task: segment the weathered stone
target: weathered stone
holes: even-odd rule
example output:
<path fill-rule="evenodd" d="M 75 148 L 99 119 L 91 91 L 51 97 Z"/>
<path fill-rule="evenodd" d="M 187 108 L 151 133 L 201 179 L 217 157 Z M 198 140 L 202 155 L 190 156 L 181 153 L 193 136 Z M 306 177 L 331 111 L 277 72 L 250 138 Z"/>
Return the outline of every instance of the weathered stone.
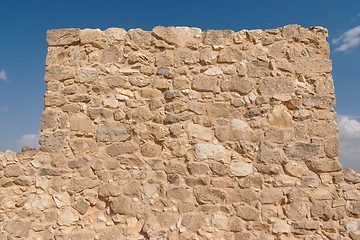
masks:
<path fill-rule="evenodd" d="M 71 45 L 79 43 L 80 39 L 80 29 L 74 28 L 62 28 L 64 29 L 50 30 L 47 33 L 47 39 L 46 39 L 49 46 Z"/>
<path fill-rule="evenodd" d="M 187 164 L 187 168 L 190 174 L 195 175 L 205 175 L 209 173 L 210 172 L 210 168 L 209 168 L 208 164 L 200 163 L 196 162 L 192 162 Z"/>
<path fill-rule="evenodd" d="M 70 117 L 70 129 L 77 132 L 84 134 L 90 134 L 94 133 L 95 127 L 94 129 L 93 122 L 88 117 L 81 115 L 77 115 Z"/>
<path fill-rule="evenodd" d="M 98 127 L 96 135 L 96 140 L 100 142 L 122 142 L 130 139 L 130 135 L 128 132 L 127 127 L 123 124 L 103 124 Z"/>
<path fill-rule="evenodd" d="M 186 213 L 182 218 L 181 224 L 185 227 L 191 231 L 196 231 L 206 224 L 205 216 L 203 214 L 199 213 Z"/>
<path fill-rule="evenodd" d="M 4 226 L 4 230 L 10 234 L 15 237 L 22 238 L 28 238 L 31 225 L 31 222 L 23 221 L 12 221 L 10 222 L 5 222 Z"/>
<path fill-rule="evenodd" d="M 341 170 L 341 166 L 339 162 L 335 160 L 324 158 L 326 159 L 322 159 L 316 160 L 306 161 L 306 165 L 307 165 L 309 169 L 315 172 L 321 173 L 332 172 L 336 172 Z"/>
<path fill-rule="evenodd" d="M 241 218 L 246 221 L 254 221 L 259 220 L 260 216 L 260 214 L 259 210 L 246 204 L 243 205 L 241 204 L 236 207 L 236 214 Z"/>
<path fill-rule="evenodd" d="M 259 198 L 259 194 L 254 190 L 250 188 L 249 189 L 245 189 L 233 188 L 235 189 L 228 190 L 227 193 L 226 199 L 226 203 L 232 203 L 243 202 L 248 204 L 252 206 L 257 202 Z"/>
<path fill-rule="evenodd" d="M 87 201 L 82 198 L 78 198 L 73 204 L 72 207 L 76 210 L 82 215 L 84 215 L 87 211 L 90 205 Z"/>
<path fill-rule="evenodd" d="M 218 58 L 218 63 L 233 63 L 245 60 L 245 57 L 243 52 L 240 47 L 239 47 L 235 45 L 233 46 L 225 46 L 220 52 Z"/>
<path fill-rule="evenodd" d="M 140 206 L 137 202 L 135 202 L 130 198 L 129 197 L 120 195 L 121 196 L 116 197 L 110 204 L 110 207 L 112 211 L 116 214 L 127 215 L 132 216 L 136 216 L 136 215 L 141 213 L 142 211 L 141 207 Z"/>
<path fill-rule="evenodd" d="M 287 157 L 291 160 L 308 160 L 312 158 L 317 156 L 320 152 L 320 149 L 318 145 L 309 143 L 297 142 L 292 142 L 284 146 L 284 151 Z"/>
<path fill-rule="evenodd" d="M 99 79 L 98 75 L 97 70 L 93 68 L 83 67 L 84 68 L 80 68 L 77 72 L 77 74 L 75 80 L 75 81 L 81 83 L 92 83 L 98 80 Z"/>
<path fill-rule="evenodd" d="M 207 128 L 197 124 L 193 124 L 191 123 L 187 125 L 186 131 L 188 135 L 190 138 L 194 138 L 202 140 L 209 141 L 213 139 L 213 133 L 211 129 Z"/>
<path fill-rule="evenodd" d="M 161 151 L 161 146 L 157 144 L 148 142 L 141 146 L 141 152 L 143 156 L 148 157 L 156 157 Z"/>
<path fill-rule="evenodd" d="M 73 212 L 69 210 L 65 210 L 59 214 L 59 216 L 57 220 L 57 224 L 60 226 L 69 226 L 75 222 L 79 220 L 79 216 Z"/>
<path fill-rule="evenodd" d="M 291 231 L 291 226 L 285 221 L 280 219 L 278 220 L 277 220 L 273 223 L 272 228 L 272 232 L 276 234 L 289 234 Z"/>
<path fill-rule="evenodd" d="M 214 204 L 223 203 L 225 199 L 225 194 L 222 190 L 205 187 L 200 187 L 196 189 L 195 188 L 194 192 L 196 199 L 200 204 L 205 204 L 210 203 Z"/>
<path fill-rule="evenodd" d="M 178 188 L 173 188 L 167 191 L 167 195 L 170 199 L 174 199 L 180 201 L 187 201 L 190 197 L 192 192 L 182 187 L 176 187 Z"/>
<path fill-rule="evenodd" d="M 44 80 L 47 82 L 58 81 L 64 81 L 68 79 L 71 79 L 75 77 L 75 73 L 73 69 L 69 67 L 60 65 L 50 65 L 52 66 L 47 66 L 46 68 Z"/>
<path fill-rule="evenodd" d="M 280 204 L 283 199 L 283 192 L 281 189 L 271 188 L 265 188 L 267 189 L 262 189 L 260 193 L 260 202 L 263 204 Z"/>
<path fill-rule="evenodd" d="M 235 176 L 238 177 L 244 177 L 248 175 L 253 173 L 254 172 L 254 168 L 252 164 L 250 163 L 239 161 L 238 162 L 234 162 L 230 163 L 230 173 Z"/>
<path fill-rule="evenodd" d="M 215 92 L 217 89 L 217 85 L 218 79 L 216 76 L 212 76 L 201 75 L 194 77 L 194 78 L 192 82 L 192 89 L 197 90 L 195 91 Z"/>
<path fill-rule="evenodd" d="M 225 148 L 221 145 L 211 144 L 196 144 L 195 147 L 195 157 L 200 160 L 204 160 L 211 159 L 218 160 L 216 161 L 222 160 L 225 158 L 226 152 Z"/>
<path fill-rule="evenodd" d="M 106 153 L 113 157 L 116 156 L 124 154 L 131 154 L 135 152 L 138 148 L 138 145 L 131 141 L 126 141 L 128 142 L 120 143 L 116 143 L 112 144 L 106 148 Z"/>
<path fill-rule="evenodd" d="M 8 164 L 10 165 L 6 165 L 4 169 L 4 176 L 7 177 L 17 177 L 23 174 L 23 171 L 19 165 L 13 164 Z"/>
<path fill-rule="evenodd" d="M 245 95 L 249 93 L 255 88 L 256 82 L 255 83 L 252 79 L 244 77 L 235 76 L 221 81 L 220 86 L 222 91 L 227 91 L 236 92 L 242 95 Z"/>

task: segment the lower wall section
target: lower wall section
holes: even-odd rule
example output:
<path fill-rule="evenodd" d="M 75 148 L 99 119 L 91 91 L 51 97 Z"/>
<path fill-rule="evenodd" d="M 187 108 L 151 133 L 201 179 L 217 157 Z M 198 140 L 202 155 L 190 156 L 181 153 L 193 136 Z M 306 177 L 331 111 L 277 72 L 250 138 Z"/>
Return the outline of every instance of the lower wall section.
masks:
<path fill-rule="evenodd" d="M 239 162 L 228 165 L 221 162 L 187 162 L 180 159 L 167 161 L 156 158 L 140 159 L 132 155 L 125 155 L 120 158 L 114 158 L 104 155 L 74 157 L 69 159 L 32 150 L 16 154 L 12 152 L 0 153 L 1 198 L 0 219 L 0 239 L 195 239 L 349 239 L 359 239 L 360 235 L 360 176 L 349 169 L 328 173 L 310 174 L 305 172 L 301 166 L 290 163 L 285 164 L 284 168 L 288 174 L 278 173 L 279 169 L 270 166 L 261 173 L 253 171 L 249 163 Z M 199 152 L 209 146 L 199 146 Z"/>

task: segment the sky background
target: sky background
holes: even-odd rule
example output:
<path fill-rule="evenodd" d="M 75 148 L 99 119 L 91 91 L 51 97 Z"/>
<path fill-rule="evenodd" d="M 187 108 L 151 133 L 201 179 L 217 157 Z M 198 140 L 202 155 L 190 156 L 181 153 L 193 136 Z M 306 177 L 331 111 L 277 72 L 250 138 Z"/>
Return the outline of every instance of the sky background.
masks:
<path fill-rule="evenodd" d="M 253 0 L 221 1 L 183 0 L 179 1 L 171 0 L 120 0 L 116 1 L 72 0 L 55 1 L 51 0 L 0 0 L 0 151 L 11 149 L 18 152 L 22 145 L 36 145 L 40 128 L 39 121 L 43 108 L 43 96 L 45 92 L 45 84 L 43 80 L 47 47 L 46 38 L 47 29 L 68 28 L 99 28 L 104 30 L 110 27 L 120 27 L 126 29 L 139 28 L 150 30 L 156 26 L 182 26 L 197 27 L 203 30 L 210 29 L 230 29 L 237 31 L 244 29 L 271 29 L 290 24 L 299 24 L 304 27 L 317 26 L 326 27 L 329 31 L 329 41 L 331 45 L 331 58 L 333 62 L 333 75 L 337 100 L 336 108 L 342 148 L 340 160 L 344 167 L 350 167 L 360 172 L 360 64 L 360 1 L 356 0 L 346 1 L 332 0 L 300 1 L 278 0 L 267 1 Z"/>

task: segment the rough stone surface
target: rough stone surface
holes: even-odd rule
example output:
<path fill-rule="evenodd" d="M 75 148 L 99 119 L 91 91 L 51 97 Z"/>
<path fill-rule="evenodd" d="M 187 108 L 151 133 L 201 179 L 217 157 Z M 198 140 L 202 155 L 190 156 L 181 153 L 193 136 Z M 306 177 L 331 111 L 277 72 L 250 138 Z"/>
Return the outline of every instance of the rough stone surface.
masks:
<path fill-rule="evenodd" d="M 350 169 L 342 169 L 338 161 L 339 149 L 338 132 L 334 110 L 335 101 L 326 29 L 320 27 L 304 28 L 297 25 L 290 25 L 278 29 L 264 30 L 221 31 L 182 27 L 157 27 L 150 31 L 111 28 L 104 31 L 97 29 L 61 29 L 48 31 L 47 40 L 49 45 L 45 73 L 46 90 L 43 115 L 41 119 L 40 150 L 25 148 L 19 153 L 8 151 L 0 154 L 0 239 L 169 239 L 284 240 L 293 239 L 318 240 L 329 239 L 333 240 L 360 239 L 360 175 Z"/>

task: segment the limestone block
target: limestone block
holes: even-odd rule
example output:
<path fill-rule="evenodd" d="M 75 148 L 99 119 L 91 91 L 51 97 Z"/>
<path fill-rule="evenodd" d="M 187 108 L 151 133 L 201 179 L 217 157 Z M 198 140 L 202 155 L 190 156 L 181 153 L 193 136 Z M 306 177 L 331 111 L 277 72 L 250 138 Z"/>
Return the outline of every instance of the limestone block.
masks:
<path fill-rule="evenodd" d="M 78 114 L 80 115 L 75 115 L 70 117 L 70 128 L 73 132 L 74 131 L 84 134 L 90 134 L 94 133 L 95 129 L 95 128 L 92 121 L 87 117 L 84 115 L 82 115 Z"/>
<path fill-rule="evenodd" d="M 208 30 L 203 33 L 203 43 L 207 45 L 212 45 L 212 47 L 216 49 L 223 48 L 224 46 L 233 44 L 233 38 L 234 32 L 231 30 L 221 30 L 223 31 L 215 30 Z"/>
<path fill-rule="evenodd" d="M 116 143 L 112 144 L 106 148 L 106 153 L 113 157 L 116 156 L 124 154 L 132 154 L 139 148 L 138 145 L 131 141 L 127 141 L 127 142 L 120 143 Z"/>
<path fill-rule="evenodd" d="M 194 77 L 194 78 L 192 82 L 192 89 L 193 89 L 197 91 L 206 91 L 210 92 L 212 91 L 216 91 L 217 87 L 218 79 L 216 76 L 207 76 L 202 75 Z"/>
<path fill-rule="evenodd" d="M 339 162 L 337 160 L 325 158 L 326 159 L 322 159 L 316 160 L 306 161 L 306 165 L 307 165 L 309 169 L 317 173 L 336 172 L 341 170 L 341 166 Z"/>
<path fill-rule="evenodd" d="M 208 64 L 214 64 L 216 61 L 219 53 L 213 50 L 212 47 L 205 47 L 207 46 L 200 48 L 199 53 L 199 59 L 201 63 Z"/>
<path fill-rule="evenodd" d="M 99 79 L 98 74 L 96 69 L 88 67 L 82 67 L 80 68 L 79 68 L 76 75 L 75 82 L 84 83 L 91 83 L 96 81 Z"/>
<path fill-rule="evenodd" d="M 241 218 L 246 221 L 254 221 L 259 220 L 260 216 L 260 214 L 259 210 L 246 204 L 239 204 L 236 208 L 236 212 L 237 216 Z"/>
<path fill-rule="evenodd" d="M 259 199 L 259 193 L 255 191 L 256 190 L 250 188 L 242 189 L 238 188 L 234 188 L 234 189 L 227 190 L 226 201 L 227 204 L 233 203 L 237 203 L 241 202 L 249 204 L 250 206 L 254 206 L 257 202 Z"/>
<path fill-rule="evenodd" d="M 284 94 L 291 93 L 295 92 L 295 79 L 288 77 L 269 77 L 262 79 L 258 91 L 263 95 L 267 95 Z"/>
<path fill-rule="evenodd" d="M 64 95 L 62 94 L 60 94 L 49 92 L 47 93 L 46 93 L 44 97 L 44 101 L 45 107 L 59 107 L 63 106 L 66 102 L 66 99 Z"/>
<path fill-rule="evenodd" d="M 254 172 L 254 168 L 253 164 L 246 162 L 240 161 L 236 161 L 238 162 L 231 162 L 230 165 L 230 173 L 235 176 L 238 177 L 244 177 L 248 175 L 253 173 Z"/>
<path fill-rule="evenodd" d="M 23 221 L 12 221 L 10 222 L 5 222 L 4 225 L 4 230 L 10 234 L 15 237 L 22 238 L 28 238 L 29 236 L 29 232 L 32 224 L 31 222 Z"/>
<path fill-rule="evenodd" d="M 96 141 L 94 139 L 86 138 L 75 138 L 77 139 L 72 139 L 69 141 L 69 145 L 74 154 L 74 155 L 78 155 L 86 153 L 91 153 L 95 151 L 97 147 Z"/>
<path fill-rule="evenodd" d="M 80 39 L 80 29 L 74 28 L 63 28 L 65 29 L 61 29 L 51 30 L 47 31 L 47 39 L 46 39 L 49 46 L 56 46 L 69 45 L 73 45 L 79 43 Z"/>
<path fill-rule="evenodd" d="M 292 142 L 290 143 L 285 145 L 284 147 L 284 151 L 287 157 L 291 160 L 309 160 L 312 158 L 317 156 L 320 152 L 320 147 L 316 144 L 300 142 Z"/>
<path fill-rule="evenodd" d="M 150 142 L 146 142 L 141 146 L 141 150 L 140 150 L 142 155 L 146 157 L 154 157 L 158 156 L 161 151 L 161 146 L 157 144 Z"/>
<path fill-rule="evenodd" d="M 60 212 L 57 220 L 57 224 L 60 226 L 69 226 L 73 223 L 79 220 L 79 216 L 75 213 L 74 212 L 69 210 L 65 210 L 65 211 Z"/>
<path fill-rule="evenodd" d="M 221 160 L 225 159 L 226 152 L 225 148 L 221 145 L 213 144 L 196 144 L 195 147 L 195 157 L 200 160 L 204 160 L 213 159 L 218 161 Z"/>
<path fill-rule="evenodd" d="M 241 51 L 241 47 L 235 45 L 233 46 L 225 46 L 220 52 L 217 61 L 219 63 L 232 63 L 239 62 L 245 60 L 245 54 L 244 56 L 242 49 Z"/>
<path fill-rule="evenodd" d="M 191 123 L 187 125 L 186 131 L 189 137 L 192 138 L 208 141 L 211 141 L 213 138 L 213 131 L 210 129 L 197 124 L 193 124 Z"/>
<path fill-rule="evenodd" d="M 96 136 L 96 140 L 99 142 L 123 142 L 130 139 L 130 135 L 126 126 L 123 124 L 106 123 L 98 126 Z"/>
<path fill-rule="evenodd" d="M 284 220 L 279 219 L 275 221 L 272 226 L 272 232 L 276 234 L 289 234 L 291 231 L 291 226 Z"/>
<path fill-rule="evenodd" d="M 323 73 L 327 73 L 331 72 L 332 68 L 332 61 L 328 59 L 322 58 L 320 59 L 312 59 L 300 61 L 295 61 L 294 64 L 294 68 L 296 73 L 299 74 L 306 74 Z"/>
<path fill-rule="evenodd" d="M 123 41 L 125 39 L 126 31 L 125 29 L 121 28 L 117 28 L 111 27 L 113 28 L 109 28 L 104 31 L 106 38 L 114 42 L 116 41 L 117 42 Z"/>
<path fill-rule="evenodd" d="M 105 43 L 106 39 L 104 37 L 104 32 L 103 32 L 99 29 L 82 29 L 80 32 L 80 44 L 82 45 L 86 44 L 90 44 L 94 46 L 95 47 L 103 48 L 106 42 Z"/>
<path fill-rule="evenodd" d="M 205 187 L 199 187 L 195 189 L 194 192 L 196 199 L 199 204 L 205 204 L 209 203 L 214 204 L 220 204 L 224 202 L 225 200 L 226 195 L 224 191 L 223 190 Z"/>
<path fill-rule="evenodd" d="M 190 174 L 195 175 L 201 175 L 208 174 L 210 172 L 210 168 L 209 168 L 208 164 L 201 163 L 195 162 L 191 162 L 187 164 L 187 168 Z"/>
<path fill-rule="evenodd" d="M 71 79 L 75 77 L 75 73 L 74 69 L 66 66 L 58 65 L 51 65 L 46 67 L 44 81 L 50 83 L 48 82 L 57 81 L 64 81 L 68 79 Z"/>
<path fill-rule="evenodd" d="M 5 166 L 4 171 L 4 176 L 8 178 L 11 177 L 17 177 L 23 174 L 23 171 L 19 165 L 13 164 L 9 164 Z"/>
<path fill-rule="evenodd" d="M 207 224 L 207 222 L 204 214 L 198 213 L 185 213 L 182 218 L 181 225 L 190 230 L 191 231 L 196 231 L 200 229 L 203 226 Z"/>
<path fill-rule="evenodd" d="M 131 216 L 135 216 L 142 213 L 142 210 L 140 204 L 136 202 L 132 199 L 126 196 L 120 195 L 111 201 L 110 206 L 111 210 L 116 214 L 126 215 Z"/>
<path fill-rule="evenodd" d="M 260 202 L 263 204 L 280 204 L 283 199 L 283 191 L 282 189 L 272 188 L 265 188 L 267 189 L 262 189 L 260 193 Z"/>
<path fill-rule="evenodd" d="M 176 187 L 178 188 L 173 188 L 168 190 L 167 192 L 167 196 L 171 199 L 172 199 L 184 202 L 185 201 L 189 200 L 192 194 L 192 192 L 182 187 Z"/>
<path fill-rule="evenodd" d="M 127 32 L 126 36 L 125 41 L 129 43 L 135 48 L 145 49 L 149 49 L 152 44 L 153 41 L 152 40 L 153 38 L 151 32 L 145 31 L 141 29 L 137 28 L 138 29 L 131 29 Z M 129 37 L 129 41 L 128 39 Z"/>
<path fill-rule="evenodd" d="M 82 215 L 84 215 L 87 211 L 90 206 L 90 204 L 84 199 L 80 197 L 81 198 L 76 199 L 74 203 L 73 202 L 72 207 Z"/>
<path fill-rule="evenodd" d="M 220 82 L 220 86 L 222 91 L 227 91 L 236 92 L 242 95 L 245 95 L 251 92 L 255 87 L 256 82 L 252 79 L 244 77 L 234 76 L 227 79 L 225 79 Z"/>

